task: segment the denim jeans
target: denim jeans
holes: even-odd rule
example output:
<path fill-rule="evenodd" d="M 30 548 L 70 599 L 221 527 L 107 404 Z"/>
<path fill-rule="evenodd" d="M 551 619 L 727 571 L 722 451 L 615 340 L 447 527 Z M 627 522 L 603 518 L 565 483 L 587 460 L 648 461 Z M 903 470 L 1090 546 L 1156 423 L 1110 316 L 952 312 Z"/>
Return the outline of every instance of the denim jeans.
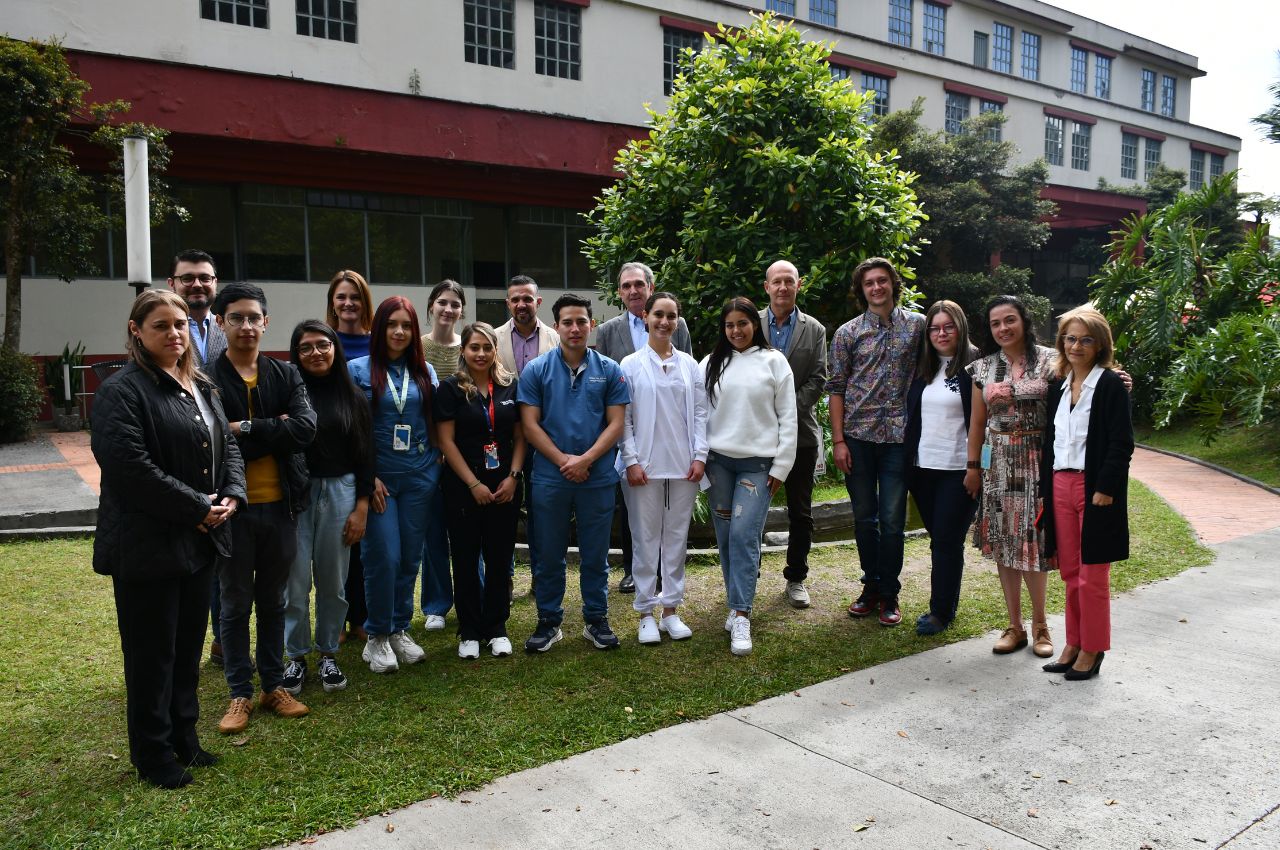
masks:
<path fill-rule="evenodd" d="M 430 462 L 425 468 L 401 474 L 379 476 L 388 491 L 386 509 L 382 514 L 370 510 L 365 537 L 361 545 L 361 556 L 364 569 L 367 616 L 365 628 L 368 634 L 382 636 L 408 629 L 413 615 L 415 590 L 422 560 L 428 523 L 443 525 L 443 516 L 428 516 L 428 502 L 439 481 L 440 465 Z"/>
<path fill-rule="evenodd" d="M 436 483 L 428 495 L 426 532 L 422 566 L 421 607 L 424 615 L 434 615 L 445 616 L 453 606 L 453 588 L 450 571 L 450 546 L 445 518 L 444 496 L 440 481 L 442 477 L 442 467 L 437 466 Z"/>
<path fill-rule="evenodd" d="M 901 588 L 899 579 L 903 563 L 905 521 L 907 492 L 905 447 L 900 443 L 876 443 L 845 437 L 851 454 L 852 472 L 845 476 L 847 490 L 850 496 L 855 523 L 855 536 L 864 585 L 884 598 L 896 598 Z"/>
<path fill-rule="evenodd" d="M 760 542 L 771 498 L 768 485 L 768 474 L 773 462 L 772 458 L 751 457 L 734 459 L 711 451 L 706 462 L 706 473 L 710 483 L 708 494 L 726 591 L 727 604 L 730 609 L 749 613 L 754 601 L 760 557 Z"/>
<path fill-rule="evenodd" d="M 930 613 L 944 625 L 949 624 L 956 615 L 961 587 L 966 533 L 976 514 L 977 501 L 970 497 L 963 484 L 965 472 L 961 470 L 938 470 L 915 467 L 910 471 L 908 479 L 909 489 L 930 537 L 931 559 L 931 580 Z"/>
<path fill-rule="evenodd" d="M 534 482 L 530 512 L 538 530 L 535 539 L 534 585 L 539 621 L 559 625 L 563 620 L 563 601 L 566 578 L 566 553 L 568 547 L 571 516 L 575 518 L 580 556 L 580 589 L 583 602 L 582 613 L 584 621 L 590 623 L 607 619 L 608 552 L 614 507 L 615 484 L 590 487 L 572 484 L 562 486 Z"/>
<path fill-rule="evenodd" d="M 355 474 L 344 476 L 312 479 L 310 483 L 310 506 L 297 516 L 298 534 L 297 551 L 286 588 L 285 629 L 285 647 L 288 658 L 300 658 L 314 649 L 323 654 L 337 653 L 339 636 L 346 618 L 347 604 L 344 588 L 350 563 L 349 548 L 343 542 L 343 531 L 347 518 L 356 505 Z M 315 614 L 315 643 L 313 648 L 309 599 L 313 583 L 316 591 Z"/>

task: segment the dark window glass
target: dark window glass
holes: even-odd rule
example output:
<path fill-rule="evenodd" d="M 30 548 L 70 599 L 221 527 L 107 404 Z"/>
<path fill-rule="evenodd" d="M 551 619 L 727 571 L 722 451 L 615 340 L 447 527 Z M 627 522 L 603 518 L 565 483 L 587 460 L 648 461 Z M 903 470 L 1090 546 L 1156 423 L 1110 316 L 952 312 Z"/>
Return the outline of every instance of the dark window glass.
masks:
<path fill-rule="evenodd" d="M 464 0 L 464 58 L 466 62 L 514 70 L 514 17 L 513 0 Z"/>
<path fill-rule="evenodd" d="M 201 0 L 201 18 L 210 20 L 258 28 L 268 28 L 267 14 L 268 0 Z"/>

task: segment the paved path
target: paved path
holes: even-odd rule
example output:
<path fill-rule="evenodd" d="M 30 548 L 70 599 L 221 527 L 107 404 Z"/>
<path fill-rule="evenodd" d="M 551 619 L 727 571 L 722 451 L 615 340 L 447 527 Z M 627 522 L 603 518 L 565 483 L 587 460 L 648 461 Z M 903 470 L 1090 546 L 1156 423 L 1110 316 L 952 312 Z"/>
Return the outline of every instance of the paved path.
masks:
<path fill-rule="evenodd" d="M 1187 514 L 1201 537 L 1216 544 L 1216 563 L 1131 592 L 1113 603 L 1113 655 L 1108 655 L 1099 679 L 1073 684 L 1043 673 L 1029 652 L 1001 658 L 989 652 L 989 637 L 945 646 L 700 721 L 670 728 L 506 777 L 454 800 L 430 800 L 314 840 L 314 848 L 634 848 L 662 846 L 693 848 L 1086 848 L 1275 850 L 1280 844 L 1280 731 L 1274 707 L 1280 702 L 1280 605 L 1280 498 L 1199 466 L 1142 452 L 1135 458 L 1134 474 Z M 1226 501 L 1242 494 L 1246 520 Z M 1061 617 L 1050 626 L 1061 635 Z"/>
<path fill-rule="evenodd" d="M 62 434 L 41 428 L 27 442 L 0 445 L 0 537 L 20 537 L 30 533 L 92 528 L 96 520 L 100 474 L 89 447 L 89 433 L 84 431 Z"/>

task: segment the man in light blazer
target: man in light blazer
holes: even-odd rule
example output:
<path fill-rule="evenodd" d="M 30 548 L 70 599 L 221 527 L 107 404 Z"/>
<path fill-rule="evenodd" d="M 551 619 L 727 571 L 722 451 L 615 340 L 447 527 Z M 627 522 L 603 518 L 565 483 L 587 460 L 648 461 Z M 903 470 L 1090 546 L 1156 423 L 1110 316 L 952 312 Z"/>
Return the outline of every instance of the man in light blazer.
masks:
<path fill-rule="evenodd" d="M 784 353 L 792 369 L 797 399 L 798 445 L 795 464 L 784 482 L 789 518 L 787 564 L 784 570 L 785 592 L 790 604 L 797 608 L 810 607 L 810 596 L 804 584 L 809 570 L 807 560 L 813 537 L 812 497 L 817 459 L 824 448 L 821 428 L 816 420 L 815 409 L 827 379 L 825 327 L 813 317 L 803 314 L 796 306 L 797 295 L 803 284 L 796 267 L 786 260 L 778 260 L 767 269 L 764 285 L 770 304 L 759 313 L 771 345 Z"/>
<path fill-rule="evenodd" d="M 600 353 L 617 362 L 647 345 L 647 329 L 643 320 L 645 305 L 655 288 L 653 271 L 642 262 L 628 262 L 622 266 L 618 279 L 618 295 L 624 307 L 624 313 L 603 323 L 597 328 L 595 348 Z M 616 500 L 615 509 L 621 525 L 624 576 L 619 586 L 619 592 L 633 593 L 635 589 L 632 573 L 632 545 L 625 503 L 619 494 Z M 691 338 L 685 320 L 681 316 L 673 340 L 674 347 L 691 355 Z"/>
<path fill-rule="evenodd" d="M 555 330 L 541 322 L 537 315 L 542 299 L 538 293 L 538 285 L 532 278 L 525 275 L 515 275 L 508 284 L 506 303 L 512 318 L 496 329 L 499 360 L 507 370 L 518 376 L 530 360 L 559 346 L 559 338 Z"/>

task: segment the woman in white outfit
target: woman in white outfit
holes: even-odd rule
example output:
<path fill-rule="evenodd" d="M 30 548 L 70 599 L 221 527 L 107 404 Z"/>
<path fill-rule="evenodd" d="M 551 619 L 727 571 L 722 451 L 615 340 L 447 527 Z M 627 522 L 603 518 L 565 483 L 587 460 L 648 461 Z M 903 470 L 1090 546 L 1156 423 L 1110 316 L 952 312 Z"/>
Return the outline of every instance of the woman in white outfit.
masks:
<path fill-rule="evenodd" d="M 693 633 L 676 612 L 684 597 L 687 534 L 693 506 L 704 471 L 708 449 L 706 437 L 707 402 L 701 369 L 691 356 L 675 349 L 671 339 L 679 324 L 679 304 L 672 294 L 658 291 L 647 299 L 644 318 L 648 331 L 648 345 L 623 359 L 620 366 L 630 386 L 631 402 L 626 408 L 619 463 L 625 482 L 623 489 L 633 540 L 633 573 L 636 589 L 633 606 L 640 615 L 638 639 L 641 644 L 658 644 L 664 631 L 674 640 L 688 639 Z M 661 595 L 656 589 L 659 567 L 662 573 Z M 658 622 L 652 613 L 661 604 L 662 618 Z"/>

